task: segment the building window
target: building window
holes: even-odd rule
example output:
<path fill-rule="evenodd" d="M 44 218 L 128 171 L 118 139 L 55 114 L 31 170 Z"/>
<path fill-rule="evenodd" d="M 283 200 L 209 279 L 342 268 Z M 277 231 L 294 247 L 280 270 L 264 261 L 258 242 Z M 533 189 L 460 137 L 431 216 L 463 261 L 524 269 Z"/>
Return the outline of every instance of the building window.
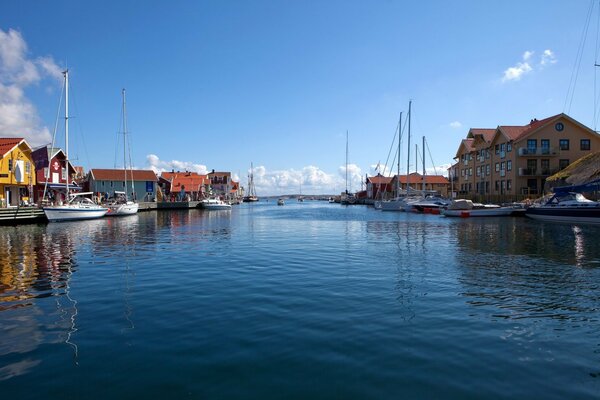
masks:
<path fill-rule="evenodd" d="M 489 176 L 490 174 L 491 167 L 490 164 L 487 164 L 486 167 L 486 175 Z"/>
<path fill-rule="evenodd" d="M 507 160 L 506 165 L 507 170 L 510 171 L 512 170 L 512 160 Z"/>
<path fill-rule="evenodd" d="M 500 166 L 500 170 L 505 170 L 505 162 L 501 162 Z"/>
<path fill-rule="evenodd" d="M 548 159 L 543 159 L 541 160 L 540 161 L 541 165 L 540 165 L 542 172 L 543 175 L 550 175 L 550 160 Z"/>
<path fill-rule="evenodd" d="M 590 150 L 591 146 L 591 143 L 589 139 L 581 139 L 580 144 L 580 150 Z"/>
<path fill-rule="evenodd" d="M 10 173 L 13 169 L 13 161 L 14 160 L 10 159 L 8 161 L 8 170 Z"/>
<path fill-rule="evenodd" d="M 535 153 L 537 149 L 537 140 L 535 139 L 528 139 L 527 142 L 527 146 L 528 154 L 535 154 Z"/>
<path fill-rule="evenodd" d="M 26 173 L 29 174 L 31 173 L 31 164 L 28 160 L 25 165 Z"/>
<path fill-rule="evenodd" d="M 560 150 L 569 150 L 569 139 L 560 139 L 559 142 L 559 146 Z"/>
<path fill-rule="evenodd" d="M 508 192 L 511 192 L 512 190 L 512 180 L 507 180 L 506 183 L 506 188 Z"/>
<path fill-rule="evenodd" d="M 49 169 L 48 167 L 44 167 L 43 170 L 43 175 L 45 179 L 48 179 L 49 177 Z"/>
<path fill-rule="evenodd" d="M 497 143 L 495 146 L 495 154 L 499 154 L 500 149 L 498 148 L 500 147 Z"/>
<path fill-rule="evenodd" d="M 512 150 L 512 143 L 510 142 L 508 143 L 507 144 L 507 152 L 511 152 Z"/>
<path fill-rule="evenodd" d="M 561 170 L 565 168 L 569 165 L 569 160 L 567 159 L 563 159 L 559 160 L 559 167 Z"/>
<path fill-rule="evenodd" d="M 482 167 L 478 166 L 476 168 L 476 176 L 479 176 L 477 177 L 481 176 L 481 168 Z"/>
<path fill-rule="evenodd" d="M 500 185 L 500 183 L 497 179 L 495 182 L 495 191 L 498 192 L 500 187 L 499 183 Z"/>
<path fill-rule="evenodd" d="M 500 171 L 500 165 L 499 163 L 495 163 L 495 171 L 498 172 Z"/>

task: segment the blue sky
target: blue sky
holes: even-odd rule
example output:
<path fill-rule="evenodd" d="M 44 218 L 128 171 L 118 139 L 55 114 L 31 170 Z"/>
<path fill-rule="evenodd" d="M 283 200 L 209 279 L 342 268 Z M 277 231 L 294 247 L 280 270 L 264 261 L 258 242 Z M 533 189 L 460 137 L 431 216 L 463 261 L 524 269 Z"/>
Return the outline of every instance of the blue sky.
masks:
<path fill-rule="evenodd" d="M 501 125 L 522 125 L 563 111 L 594 129 L 594 63 L 597 31 L 595 17 L 590 26 L 572 102 L 565 105 L 590 0 L 469 1 L 127 1 L 82 2 L 78 1 L 6 1 L 0 13 L 0 136 L 24 136 L 35 145 L 48 142 L 55 123 L 61 84 L 59 71 L 67 65 L 71 72 L 72 159 L 87 168 L 114 168 L 121 107 L 121 89 L 126 87 L 132 158 L 136 167 L 159 170 L 228 170 L 240 177 L 244 186 L 250 163 L 254 163 L 258 195 L 297 192 L 301 183 L 303 193 L 332 193 L 344 190 L 345 138 L 348 130 L 351 189 L 360 189 L 358 176 L 372 175 L 377 162 L 385 163 L 401 110 L 406 115 L 409 99 L 413 100 L 412 141 L 426 137 L 433 164 L 427 155 L 427 168 L 448 166 L 470 127 L 491 128 Z M 401 167 L 404 174 L 406 161 L 404 151 Z"/>

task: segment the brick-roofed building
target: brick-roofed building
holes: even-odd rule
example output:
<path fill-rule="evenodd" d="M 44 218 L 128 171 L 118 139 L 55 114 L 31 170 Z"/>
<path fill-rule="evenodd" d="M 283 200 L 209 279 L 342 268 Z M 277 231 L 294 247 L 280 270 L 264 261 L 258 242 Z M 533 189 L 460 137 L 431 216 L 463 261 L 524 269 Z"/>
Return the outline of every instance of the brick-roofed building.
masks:
<path fill-rule="evenodd" d="M 195 201 L 207 196 L 210 188 L 210 181 L 207 175 L 199 174 L 195 172 L 181 172 L 162 172 L 159 178 L 159 184 L 162 190 L 165 195 L 164 199 L 173 201 L 178 200 L 183 200 L 187 199 Z"/>
<path fill-rule="evenodd" d="M 15 207 L 26 202 L 33 202 L 33 188 L 36 183 L 34 164 L 32 157 L 32 149 L 24 138 L 0 138 L 0 207 Z"/>
<path fill-rule="evenodd" d="M 388 198 L 393 191 L 391 184 L 392 180 L 392 177 L 386 177 L 379 173 L 375 176 L 371 177 L 366 177 L 366 195 L 368 199 L 375 199 Z"/>
<path fill-rule="evenodd" d="M 156 188 L 158 180 L 153 170 L 134 170 L 112 169 L 91 169 L 88 174 L 87 184 L 88 190 L 106 197 L 106 193 L 110 197 L 114 197 L 115 191 L 127 192 L 129 197 L 139 201 L 156 201 Z M 134 188 L 132 197 L 132 181 Z M 125 178 L 128 182 L 125 188 Z"/>
<path fill-rule="evenodd" d="M 457 196 L 470 198 L 482 201 L 492 201 L 496 202 L 518 200 L 529 197 L 539 197 L 542 193 L 546 178 L 578 159 L 600 149 L 600 135 L 584 125 L 565 114 L 561 113 L 541 120 L 533 119 L 526 125 L 518 126 L 500 125 L 495 129 L 470 129 L 466 139 L 461 141 L 455 157 L 456 163 L 449 170 L 450 179 Z"/>

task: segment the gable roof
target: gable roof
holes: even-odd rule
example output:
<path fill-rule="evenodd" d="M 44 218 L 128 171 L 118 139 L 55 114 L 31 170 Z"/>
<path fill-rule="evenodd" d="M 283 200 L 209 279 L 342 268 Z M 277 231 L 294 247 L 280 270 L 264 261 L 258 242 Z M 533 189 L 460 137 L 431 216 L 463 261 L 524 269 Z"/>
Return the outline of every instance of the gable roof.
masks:
<path fill-rule="evenodd" d="M 480 136 L 486 143 L 490 143 L 493 139 L 496 132 L 496 128 L 471 128 L 468 133 L 467 138 L 475 138 L 476 136 Z"/>
<path fill-rule="evenodd" d="M 377 175 L 372 177 L 367 177 L 367 181 L 373 184 L 388 184 L 392 182 L 393 177 L 387 177 L 380 174 Z"/>
<path fill-rule="evenodd" d="M 182 186 L 189 191 L 196 191 L 201 186 L 205 185 L 210 184 L 210 181 L 206 175 L 201 175 L 196 173 L 189 172 L 185 173 L 162 173 L 160 178 L 168 180 L 171 184 L 171 190 L 174 191 L 180 190 Z"/>
<path fill-rule="evenodd" d="M 122 181 L 124 178 L 125 170 L 121 169 L 91 169 L 90 174 L 94 180 L 99 181 Z M 157 181 L 157 178 L 153 170 L 127 170 L 127 179 L 129 180 L 133 179 L 135 181 Z"/>
<path fill-rule="evenodd" d="M 509 141 L 516 141 L 520 140 L 545 126 L 549 123 L 558 118 L 562 116 L 567 116 L 562 113 L 544 119 L 542 120 L 532 119 L 528 125 L 522 126 L 499 126 L 498 129 Z"/>
<path fill-rule="evenodd" d="M 462 139 L 461 143 L 458 148 L 456 153 L 455 158 L 459 158 L 462 153 L 469 153 L 475 150 L 473 146 L 474 140 L 473 138 L 468 138 L 466 139 Z M 465 150 L 461 152 L 462 148 L 466 149 Z"/>
<path fill-rule="evenodd" d="M 410 183 L 422 183 L 423 179 L 423 175 L 418 173 L 414 172 L 407 175 L 397 175 L 393 178 L 400 179 L 400 183 L 407 183 L 407 176 L 410 180 Z M 445 177 L 441 175 L 425 175 L 425 180 L 426 184 L 449 184 L 449 180 Z"/>
<path fill-rule="evenodd" d="M 22 142 L 24 142 L 24 138 L 0 138 L 0 155 L 3 156 L 9 152 L 17 146 Z"/>

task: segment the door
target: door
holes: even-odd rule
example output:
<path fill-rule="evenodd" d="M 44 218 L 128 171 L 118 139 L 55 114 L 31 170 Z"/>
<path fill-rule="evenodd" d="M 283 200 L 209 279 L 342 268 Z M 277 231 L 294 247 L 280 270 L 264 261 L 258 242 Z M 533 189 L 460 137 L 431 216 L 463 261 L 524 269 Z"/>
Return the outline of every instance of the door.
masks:
<path fill-rule="evenodd" d="M 52 183 L 58 183 L 60 182 L 59 177 L 59 173 L 55 172 L 53 172 L 52 175 Z"/>

